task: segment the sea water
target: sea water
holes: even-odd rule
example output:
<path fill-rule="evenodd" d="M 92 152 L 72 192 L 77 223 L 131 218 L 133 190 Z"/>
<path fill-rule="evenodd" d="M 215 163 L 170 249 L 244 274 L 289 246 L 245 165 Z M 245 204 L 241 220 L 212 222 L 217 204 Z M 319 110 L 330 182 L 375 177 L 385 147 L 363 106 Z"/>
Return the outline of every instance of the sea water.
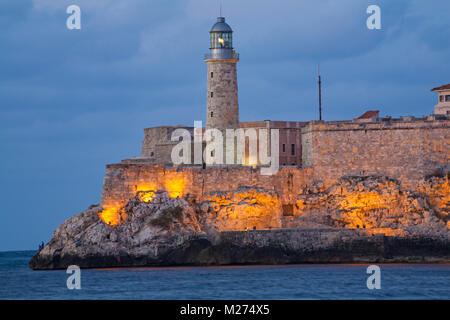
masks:
<path fill-rule="evenodd" d="M 140 268 L 126 268 L 81 270 L 81 290 L 71 290 L 67 289 L 67 280 L 71 275 L 64 270 L 48 271 L 34 271 L 28 268 L 28 263 L 35 251 L 16 251 L 12 252 L 0 252 L 0 299 L 240 299 L 450 299 L 450 264 L 429 265 L 405 264 L 380 264 L 381 276 L 381 288 L 369 290 L 367 286 L 367 279 L 372 275 L 367 273 L 367 265 L 311 265 L 260 266 L 198 267 Z"/>

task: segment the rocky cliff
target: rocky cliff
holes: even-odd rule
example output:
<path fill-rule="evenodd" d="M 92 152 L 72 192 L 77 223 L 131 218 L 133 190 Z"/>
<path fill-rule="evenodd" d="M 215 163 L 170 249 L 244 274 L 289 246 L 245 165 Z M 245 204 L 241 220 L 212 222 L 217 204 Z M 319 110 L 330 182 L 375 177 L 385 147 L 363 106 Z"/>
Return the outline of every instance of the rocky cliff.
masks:
<path fill-rule="evenodd" d="M 67 220 L 55 231 L 51 241 L 29 261 L 32 269 L 49 269 L 64 268 L 72 264 L 87 268 L 121 266 L 192 265 L 327 262 L 405 262 L 450 261 L 449 213 L 450 209 L 448 177 L 433 177 L 423 181 L 413 190 L 402 190 L 398 182 L 387 177 L 373 176 L 342 177 L 327 189 L 319 180 L 295 193 L 295 204 L 287 206 L 282 204 L 276 191 L 255 187 L 240 187 L 235 190 L 210 192 L 197 198 L 191 196 L 172 197 L 165 190 L 152 190 L 138 191 L 128 203 L 113 213 L 120 220 L 117 225 L 109 225 L 108 216 L 112 213 L 98 206 L 92 206 L 87 210 Z"/>

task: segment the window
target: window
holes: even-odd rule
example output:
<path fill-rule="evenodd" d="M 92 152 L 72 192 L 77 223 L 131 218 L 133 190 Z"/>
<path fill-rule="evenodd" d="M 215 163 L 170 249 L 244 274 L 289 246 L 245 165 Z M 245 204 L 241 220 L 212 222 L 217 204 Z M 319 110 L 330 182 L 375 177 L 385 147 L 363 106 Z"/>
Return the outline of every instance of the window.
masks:
<path fill-rule="evenodd" d="M 151 152 L 150 156 L 153 157 L 154 156 L 154 152 Z"/>
<path fill-rule="evenodd" d="M 292 204 L 283 204 L 282 206 L 283 216 L 293 216 L 294 214 L 294 205 Z"/>
<path fill-rule="evenodd" d="M 440 102 L 443 102 L 444 100 L 444 95 L 440 95 Z"/>
<path fill-rule="evenodd" d="M 211 43 L 211 48 L 228 48 L 232 49 L 232 33 L 230 32 L 212 32 L 210 38 Z"/>
<path fill-rule="evenodd" d="M 450 101 L 450 95 L 446 95 L 445 97 L 445 101 Z"/>
<path fill-rule="evenodd" d="M 211 157 L 214 157 L 214 151 L 215 150 L 211 151 Z"/>
<path fill-rule="evenodd" d="M 213 98 L 213 92 L 210 93 L 211 98 Z"/>
<path fill-rule="evenodd" d="M 295 144 L 292 144 L 291 147 L 291 155 L 295 155 Z"/>
<path fill-rule="evenodd" d="M 211 72 L 211 78 L 213 78 L 213 72 Z"/>
<path fill-rule="evenodd" d="M 212 119 L 213 115 L 213 112 L 211 112 L 210 116 Z"/>
<path fill-rule="evenodd" d="M 285 144 L 283 144 L 282 147 L 282 152 L 286 152 Z"/>

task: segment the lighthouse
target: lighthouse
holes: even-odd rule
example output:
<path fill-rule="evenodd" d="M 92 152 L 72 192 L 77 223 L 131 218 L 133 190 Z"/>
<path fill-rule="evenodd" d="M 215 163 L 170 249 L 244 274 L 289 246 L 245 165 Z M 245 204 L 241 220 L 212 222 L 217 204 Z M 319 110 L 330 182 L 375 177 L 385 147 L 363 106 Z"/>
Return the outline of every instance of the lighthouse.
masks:
<path fill-rule="evenodd" d="M 225 17 L 218 17 L 216 22 L 212 27 L 210 31 L 210 52 L 204 56 L 207 64 L 207 107 L 206 128 L 226 129 L 239 128 L 239 109 L 238 96 L 237 73 L 236 65 L 239 60 L 239 56 L 233 48 L 232 36 L 233 32 L 231 28 L 225 21 Z"/>

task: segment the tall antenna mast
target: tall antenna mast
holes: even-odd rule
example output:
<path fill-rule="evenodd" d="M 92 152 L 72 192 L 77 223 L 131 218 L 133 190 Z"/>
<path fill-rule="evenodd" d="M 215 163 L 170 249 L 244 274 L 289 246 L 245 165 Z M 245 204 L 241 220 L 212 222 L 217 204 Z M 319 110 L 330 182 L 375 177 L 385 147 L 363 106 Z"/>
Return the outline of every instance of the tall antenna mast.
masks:
<path fill-rule="evenodd" d="M 318 66 L 318 76 L 319 94 L 319 119 L 321 122 L 322 118 L 322 101 L 321 84 L 320 67 L 320 63 Z"/>
<path fill-rule="evenodd" d="M 220 12 L 219 17 L 222 17 L 222 1 L 220 1 Z"/>

